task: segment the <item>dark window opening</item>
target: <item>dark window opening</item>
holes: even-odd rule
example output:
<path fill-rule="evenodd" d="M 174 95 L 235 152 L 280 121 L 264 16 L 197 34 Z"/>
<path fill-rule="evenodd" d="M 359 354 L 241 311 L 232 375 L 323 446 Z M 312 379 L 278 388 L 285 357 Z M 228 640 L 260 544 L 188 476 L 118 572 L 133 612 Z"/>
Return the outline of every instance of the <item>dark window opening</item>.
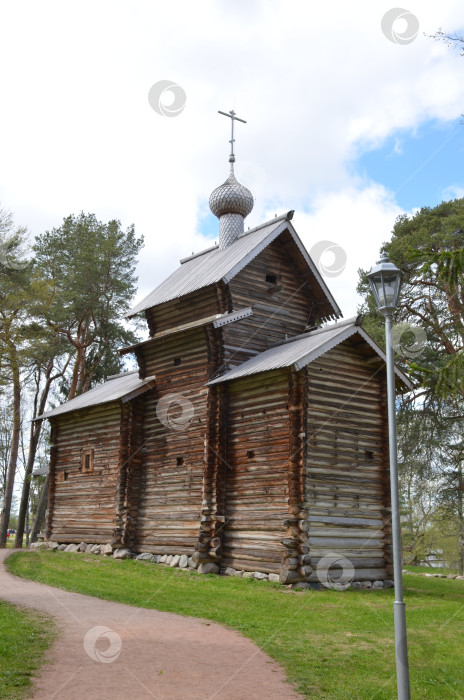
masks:
<path fill-rule="evenodd" d="M 81 468 L 83 473 L 89 473 L 93 472 L 94 466 L 94 449 L 88 449 L 83 451 L 82 456 Z"/>
<path fill-rule="evenodd" d="M 179 366 L 181 364 L 182 360 L 182 358 L 181 357 L 178 357 L 174 358 L 174 366 Z"/>
<path fill-rule="evenodd" d="M 369 450 L 365 451 L 365 455 L 368 460 L 373 460 L 374 458 L 374 452 L 372 451 L 367 451 Z"/>
<path fill-rule="evenodd" d="M 68 478 L 68 472 L 64 472 L 64 480 L 67 480 Z"/>
<path fill-rule="evenodd" d="M 184 458 L 179 456 L 176 458 L 177 466 L 182 466 L 184 463 Z"/>
<path fill-rule="evenodd" d="M 277 275 L 271 274 L 266 274 L 266 275 L 265 279 L 267 283 L 273 284 L 277 284 Z"/>
<path fill-rule="evenodd" d="M 254 458 L 255 454 L 253 450 L 248 450 L 247 453 L 247 458 L 252 459 L 250 458 Z"/>

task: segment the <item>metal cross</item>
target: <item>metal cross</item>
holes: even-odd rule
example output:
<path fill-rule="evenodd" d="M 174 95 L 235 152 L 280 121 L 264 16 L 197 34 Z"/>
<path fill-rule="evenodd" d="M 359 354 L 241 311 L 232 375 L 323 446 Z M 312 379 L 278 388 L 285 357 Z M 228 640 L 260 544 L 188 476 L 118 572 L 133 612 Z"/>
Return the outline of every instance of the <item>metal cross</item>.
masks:
<path fill-rule="evenodd" d="M 234 121 L 239 121 L 243 123 L 248 123 L 242 119 L 237 117 L 235 112 L 236 111 L 232 110 L 228 113 L 218 110 L 219 114 L 229 117 L 231 120 L 231 137 L 230 141 L 231 147 L 231 152 L 229 157 L 229 161 L 231 164 L 231 169 L 233 172 L 233 165 L 235 161 L 234 146 L 235 139 L 234 138 Z"/>

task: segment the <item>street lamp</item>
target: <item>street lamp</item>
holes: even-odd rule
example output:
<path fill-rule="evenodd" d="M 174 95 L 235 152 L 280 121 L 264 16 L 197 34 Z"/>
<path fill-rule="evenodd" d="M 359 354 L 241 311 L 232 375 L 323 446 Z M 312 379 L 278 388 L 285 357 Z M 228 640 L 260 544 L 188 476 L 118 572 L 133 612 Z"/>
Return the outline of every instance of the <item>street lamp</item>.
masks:
<path fill-rule="evenodd" d="M 395 590 L 394 617 L 396 657 L 398 700 L 410 700 L 409 668 L 407 646 L 405 605 L 403 599 L 401 541 L 397 455 L 394 366 L 392 340 L 392 317 L 397 304 L 402 284 L 402 273 L 387 257 L 383 251 L 381 260 L 371 271 L 367 276 L 373 294 L 379 310 L 385 317 L 387 384 L 389 440 L 390 476 L 392 519 L 394 585 Z"/>

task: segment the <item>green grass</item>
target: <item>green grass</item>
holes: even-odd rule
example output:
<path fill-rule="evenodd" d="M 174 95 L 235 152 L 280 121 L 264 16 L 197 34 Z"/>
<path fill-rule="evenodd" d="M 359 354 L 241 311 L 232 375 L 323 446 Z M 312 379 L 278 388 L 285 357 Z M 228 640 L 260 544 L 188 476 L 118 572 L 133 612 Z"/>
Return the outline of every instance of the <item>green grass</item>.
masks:
<path fill-rule="evenodd" d="M 13 554 L 6 563 L 12 573 L 63 588 L 119 602 L 213 620 L 242 632 L 281 664 L 298 690 L 313 700 L 390 700 L 396 697 L 395 658 L 393 635 L 393 591 L 312 591 L 296 592 L 272 583 L 232 577 L 202 576 L 195 573 L 132 560 L 121 561 L 88 555 L 38 551 Z M 405 575 L 405 583 L 412 694 L 416 700 L 455 698 L 463 698 L 464 668 L 463 660 L 464 638 L 464 582 Z"/>
<path fill-rule="evenodd" d="M 56 630 L 54 622 L 44 615 L 19 608 L 0 601 L 0 698 L 18 699 L 27 697 L 32 686 L 32 679 L 35 672 L 42 665 L 44 654 L 51 644 L 55 636 Z"/>

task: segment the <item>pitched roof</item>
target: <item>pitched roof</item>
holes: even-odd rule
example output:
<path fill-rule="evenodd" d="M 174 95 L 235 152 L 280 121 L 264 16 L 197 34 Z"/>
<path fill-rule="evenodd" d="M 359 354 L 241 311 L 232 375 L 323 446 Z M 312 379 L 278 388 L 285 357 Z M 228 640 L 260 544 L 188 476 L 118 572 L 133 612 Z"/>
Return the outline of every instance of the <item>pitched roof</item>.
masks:
<path fill-rule="evenodd" d="M 319 272 L 290 222 L 293 215 L 291 211 L 240 235 L 236 241 L 223 250 L 216 246 L 181 260 L 181 266 L 153 291 L 131 309 L 128 316 L 133 316 L 152 307 L 183 296 L 202 288 L 221 281 L 227 284 L 233 278 L 255 257 L 282 233 L 288 231 L 296 244 L 333 311 L 332 316 L 341 317 L 341 312 Z"/>
<path fill-rule="evenodd" d="M 133 371 L 118 375 L 102 384 L 79 396 L 66 402 L 55 408 L 39 416 L 36 420 L 53 417 L 77 410 L 92 407 L 100 404 L 107 403 L 121 399 L 126 401 L 140 394 L 154 386 L 155 377 L 151 376 L 144 379 L 139 379 L 138 371 Z"/>
<path fill-rule="evenodd" d="M 353 335 L 358 334 L 380 357 L 385 363 L 386 357 L 382 350 L 360 326 L 362 318 L 358 316 L 302 335 L 270 348 L 207 383 L 211 385 L 271 370 L 293 366 L 295 370 L 299 370 Z M 395 366 L 396 376 L 411 390 L 412 384 L 406 375 Z"/>

